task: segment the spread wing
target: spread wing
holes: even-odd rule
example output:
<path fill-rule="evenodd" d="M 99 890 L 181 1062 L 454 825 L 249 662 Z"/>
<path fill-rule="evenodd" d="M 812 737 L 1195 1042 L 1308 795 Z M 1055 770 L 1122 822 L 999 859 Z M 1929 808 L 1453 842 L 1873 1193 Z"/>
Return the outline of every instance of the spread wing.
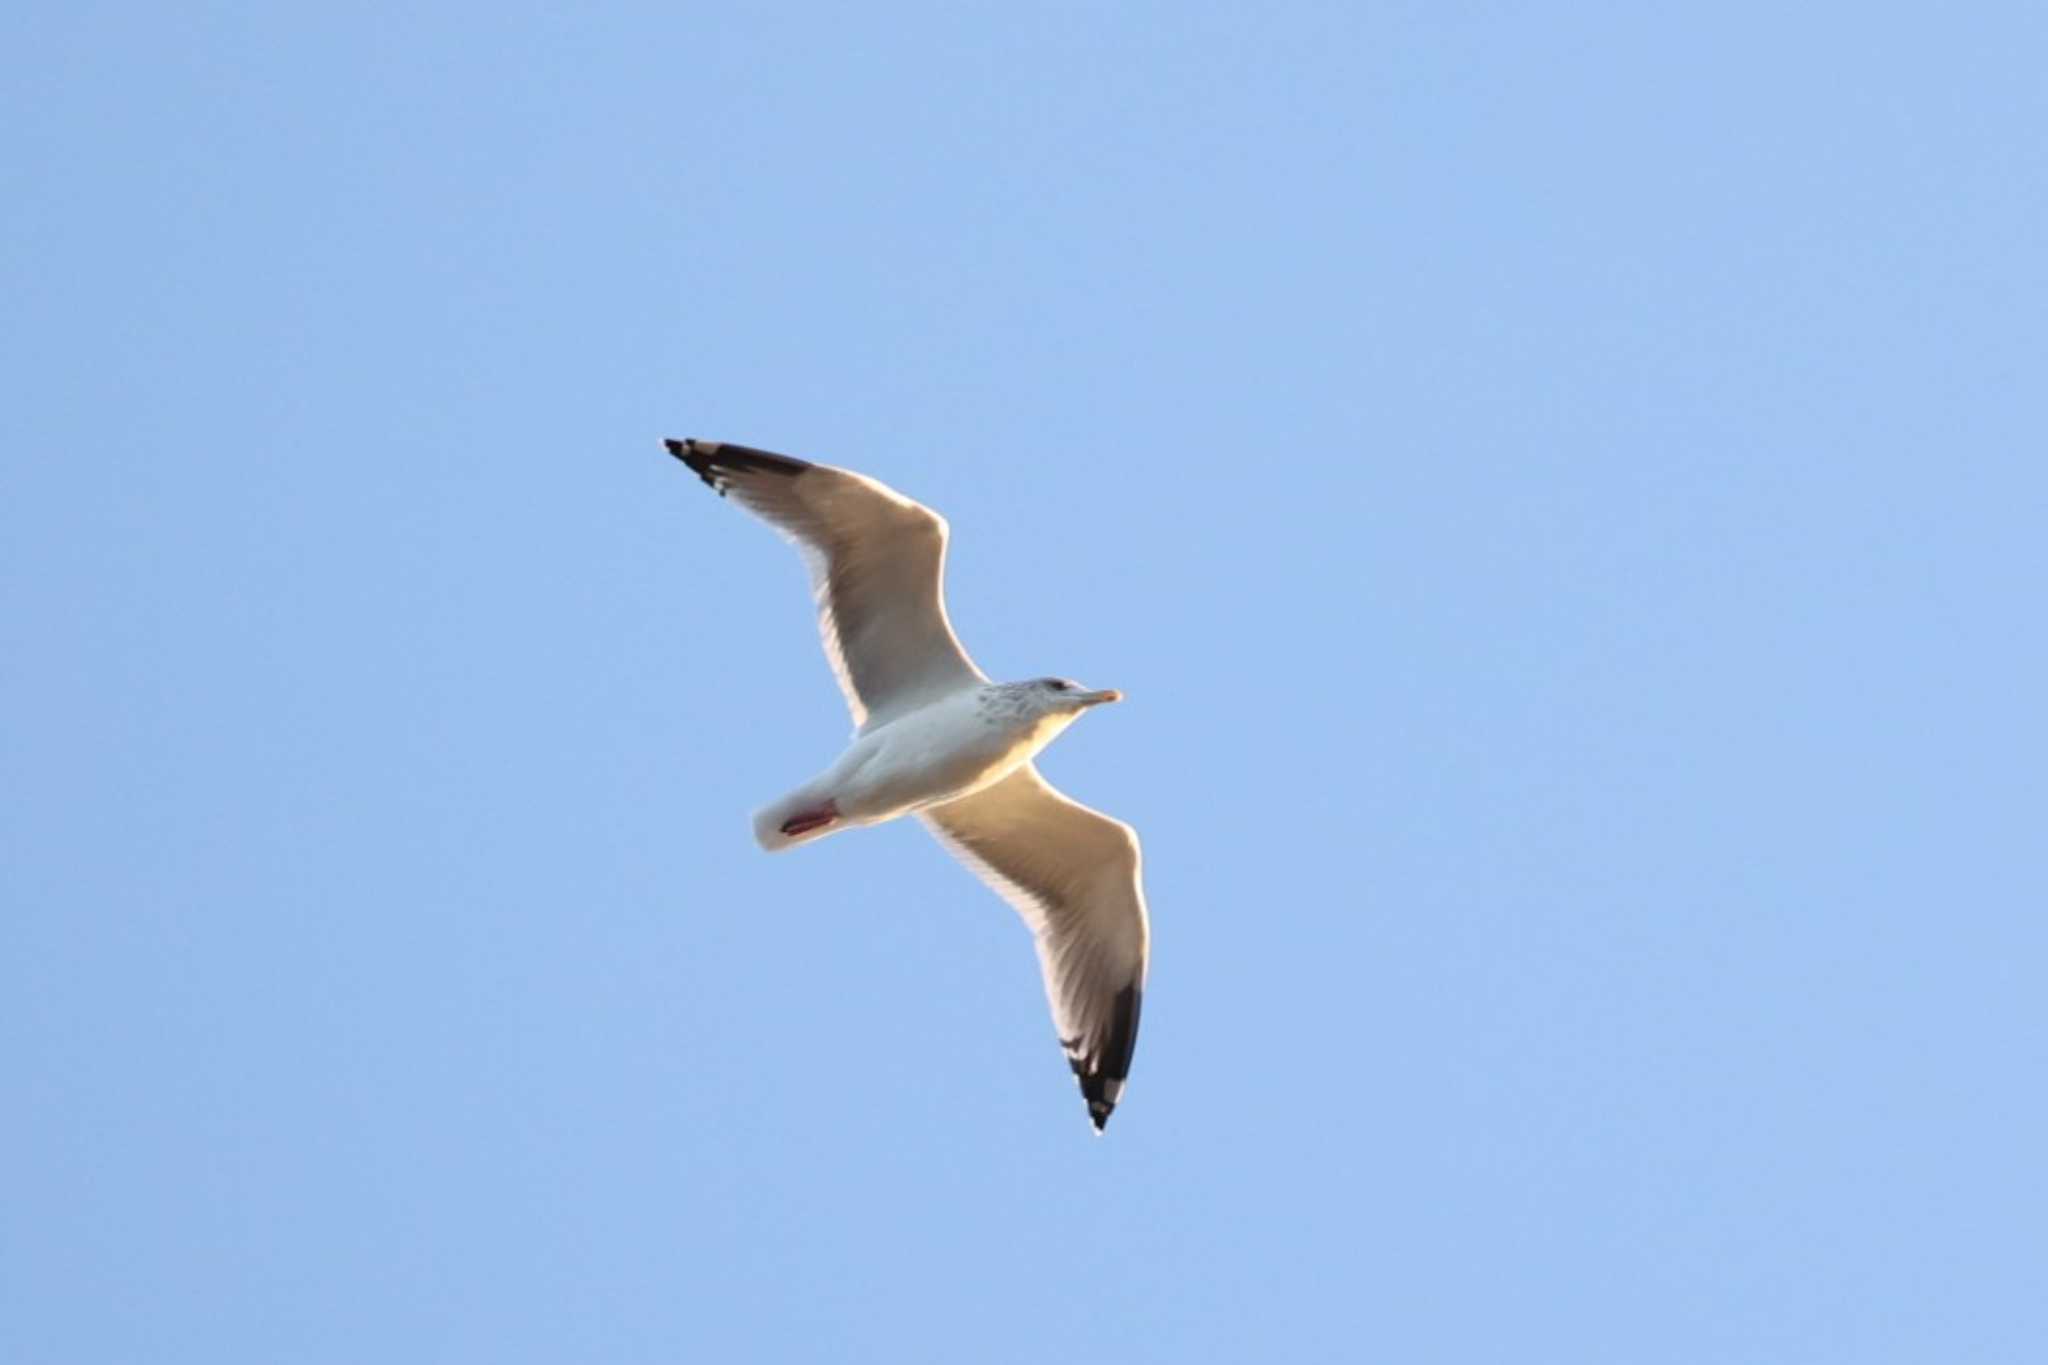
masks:
<path fill-rule="evenodd" d="M 966 654 L 950 627 L 943 600 L 943 567 L 949 528 L 939 515 L 877 481 L 853 472 L 732 444 L 695 440 L 668 440 L 666 448 L 720 494 L 739 502 L 796 544 L 809 567 L 826 655 L 846 697 L 856 726 L 883 724 L 937 695 L 988 681 Z"/>
<path fill-rule="evenodd" d="M 1029 764 L 977 794 L 923 810 L 919 816 L 941 842 L 1010 903 L 1033 931 L 1054 1023 L 1099 1132 L 1121 1097 L 1134 1049 L 1147 964 L 1149 932 L 1141 881 L 1139 841 L 1130 826 L 1066 798 Z"/>

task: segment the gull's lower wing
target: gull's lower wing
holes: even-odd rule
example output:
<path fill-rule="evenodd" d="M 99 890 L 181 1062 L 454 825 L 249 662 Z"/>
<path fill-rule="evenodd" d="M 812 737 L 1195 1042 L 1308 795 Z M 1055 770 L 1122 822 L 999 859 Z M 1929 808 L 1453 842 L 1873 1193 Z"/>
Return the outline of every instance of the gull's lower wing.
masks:
<path fill-rule="evenodd" d="M 920 817 L 940 841 L 1009 902 L 1033 930 L 1054 1023 L 1099 1132 L 1119 1100 L 1129 1071 L 1136 1038 L 1149 949 L 1149 930 L 1142 888 L 1140 843 L 1129 826 L 1064 797 L 1029 764 L 978 794 L 923 810 Z"/>
<path fill-rule="evenodd" d="M 952 632 L 944 606 L 943 575 L 948 527 L 936 513 L 875 480 L 849 471 L 736 445 L 692 439 L 666 441 L 667 449 L 716 491 L 740 503 L 797 544 L 809 566 L 826 654 L 858 725 L 885 722 L 946 691 L 986 681 Z"/>

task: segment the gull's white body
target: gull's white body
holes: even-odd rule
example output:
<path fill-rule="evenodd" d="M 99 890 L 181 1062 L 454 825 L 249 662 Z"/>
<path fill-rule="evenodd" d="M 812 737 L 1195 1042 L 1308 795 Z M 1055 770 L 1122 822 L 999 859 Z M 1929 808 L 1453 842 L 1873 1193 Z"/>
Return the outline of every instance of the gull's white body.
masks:
<path fill-rule="evenodd" d="M 875 728 L 864 728 L 828 771 L 758 811 L 754 818 L 755 838 L 765 850 L 778 851 L 852 827 L 877 824 L 986 790 L 1030 761 L 1075 718 L 1072 714 L 1047 714 L 1009 705 L 1001 689 L 981 684 L 946 693 Z M 836 807 L 838 819 L 825 827 L 794 835 L 781 833 L 781 826 L 797 813 L 817 808 L 829 800 Z"/>
<path fill-rule="evenodd" d="M 1063 678 L 993 684 L 970 660 L 953 632 L 942 601 L 947 525 L 936 513 L 865 475 L 745 447 L 696 440 L 667 442 L 668 450 L 722 496 L 730 496 L 795 543 L 809 567 L 825 652 L 858 727 L 853 743 L 825 773 L 754 815 L 754 836 L 770 852 L 914 812 L 941 843 L 1010 903 L 1033 933 L 1054 1023 L 1098 1133 L 1121 1098 L 1135 1043 L 1150 946 L 1138 841 L 1130 826 L 1069 799 L 1044 781 L 1031 760 L 1086 708 L 1121 698 L 1115 691 L 1090 692 Z"/>

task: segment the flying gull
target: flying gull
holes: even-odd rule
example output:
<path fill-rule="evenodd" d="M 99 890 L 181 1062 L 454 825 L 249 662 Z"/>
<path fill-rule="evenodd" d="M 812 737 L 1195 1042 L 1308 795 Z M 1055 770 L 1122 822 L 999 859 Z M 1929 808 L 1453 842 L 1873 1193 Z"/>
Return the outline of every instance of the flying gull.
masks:
<path fill-rule="evenodd" d="M 1017 910 L 1033 933 L 1054 1022 L 1098 1133 L 1121 1098 L 1137 1035 L 1149 939 L 1137 837 L 1130 826 L 1067 798 L 1039 775 L 1032 758 L 1089 707 L 1122 699 L 1115 690 L 1094 691 L 1058 676 L 994 684 L 972 663 L 951 629 L 942 597 L 948 525 L 937 513 L 862 474 L 728 443 L 669 439 L 666 448 L 722 496 L 730 496 L 797 545 L 809 568 L 825 651 L 857 726 L 851 746 L 826 772 L 755 813 L 753 833 L 764 850 L 778 851 L 846 829 L 915 814 L 941 843 Z"/>

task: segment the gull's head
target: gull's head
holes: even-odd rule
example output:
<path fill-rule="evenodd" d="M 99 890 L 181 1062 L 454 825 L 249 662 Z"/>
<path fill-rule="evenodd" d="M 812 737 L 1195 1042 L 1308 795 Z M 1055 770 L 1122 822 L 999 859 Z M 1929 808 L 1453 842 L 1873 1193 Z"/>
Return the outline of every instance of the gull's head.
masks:
<path fill-rule="evenodd" d="M 1046 677 L 1023 684 L 1034 702 L 1045 712 L 1075 715 L 1093 706 L 1123 700 L 1123 694 L 1116 690 L 1092 690 L 1073 680 L 1059 677 Z"/>
<path fill-rule="evenodd" d="M 1028 741 L 1031 753 L 1044 746 L 1087 710 L 1104 703 L 1122 700 L 1122 694 L 1114 690 L 1091 690 L 1068 678 L 1046 677 L 1026 681 L 991 684 L 979 690 L 978 711 L 987 722 L 1012 732 L 1013 737 Z"/>

